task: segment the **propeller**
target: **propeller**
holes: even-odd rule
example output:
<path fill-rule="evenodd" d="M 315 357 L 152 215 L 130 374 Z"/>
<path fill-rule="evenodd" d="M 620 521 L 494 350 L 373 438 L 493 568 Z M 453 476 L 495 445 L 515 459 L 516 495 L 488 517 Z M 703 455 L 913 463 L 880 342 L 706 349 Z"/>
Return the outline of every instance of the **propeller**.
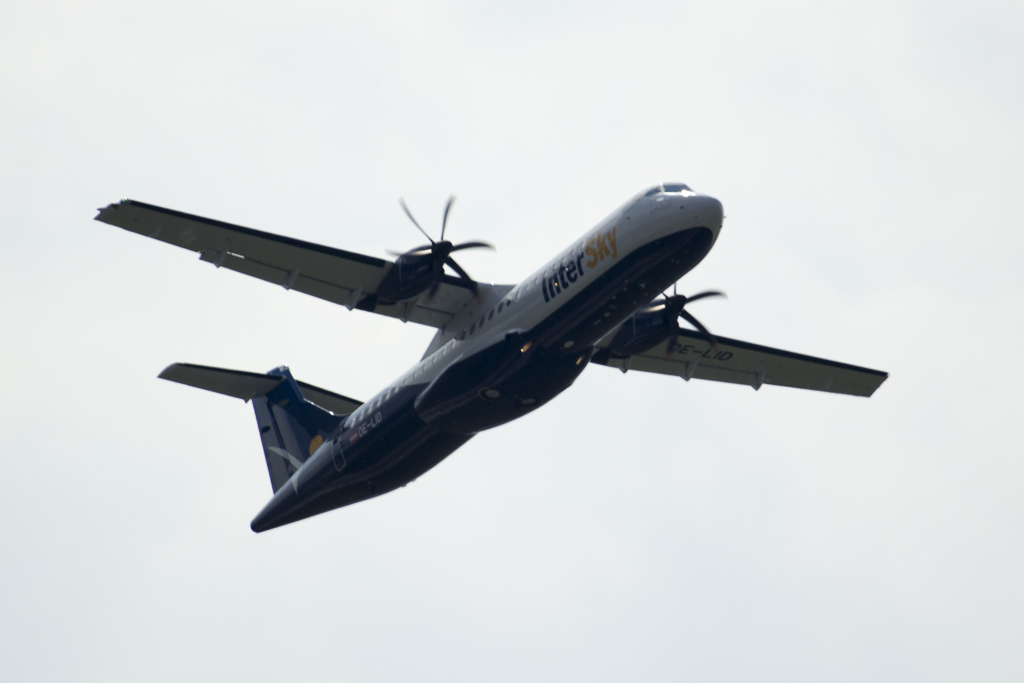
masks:
<path fill-rule="evenodd" d="M 470 276 L 451 256 L 452 252 L 473 248 L 483 248 L 496 249 L 490 243 L 479 241 L 465 242 L 457 245 L 444 239 L 447 222 L 455 197 L 450 196 L 445 206 L 440 237 L 438 241 L 433 240 L 416 220 L 402 198 L 399 201 L 402 209 L 418 230 L 427 237 L 429 243 L 401 253 L 388 252 L 396 256 L 420 256 L 429 254 L 432 259 L 432 280 L 427 299 L 433 298 L 439 288 L 444 272 L 444 266 L 448 265 L 463 279 L 472 285 L 473 291 L 477 293 L 477 284 Z"/>
<path fill-rule="evenodd" d="M 723 292 L 711 290 L 688 296 L 677 294 L 676 285 L 673 285 L 673 295 L 669 296 L 663 293 L 665 298 L 651 303 L 643 312 L 650 312 L 665 311 L 671 330 L 668 347 L 671 353 L 677 346 L 676 338 L 680 329 L 678 319 L 683 318 L 708 339 L 713 347 L 717 347 L 717 341 L 707 328 L 694 316 L 684 309 L 686 305 L 700 299 L 717 296 L 726 296 Z"/>

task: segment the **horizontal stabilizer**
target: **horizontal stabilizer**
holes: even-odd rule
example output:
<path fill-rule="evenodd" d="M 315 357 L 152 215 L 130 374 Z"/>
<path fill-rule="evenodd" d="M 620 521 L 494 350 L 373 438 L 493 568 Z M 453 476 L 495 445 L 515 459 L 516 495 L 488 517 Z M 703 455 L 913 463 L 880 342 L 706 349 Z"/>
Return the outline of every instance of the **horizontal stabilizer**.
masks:
<path fill-rule="evenodd" d="M 294 380 L 286 366 L 278 367 L 265 374 L 180 363 L 169 365 L 159 374 L 160 378 L 252 402 L 273 491 L 277 492 L 325 442 L 332 438 L 344 419 L 362 404 L 351 398 Z"/>
<path fill-rule="evenodd" d="M 247 402 L 257 397 L 265 396 L 286 379 L 281 375 L 264 374 L 183 363 L 176 363 L 166 367 L 158 377 L 193 387 L 238 398 Z M 297 382 L 305 399 L 337 414 L 345 415 L 354 412 L 362 403 L 354 399 L 315 386 L 304 382 Z"/>
<path fill-rule="evenodd" d="M 315 386 L 301 381 L 297 381 L 305 399 L 338 414 L 350 414 L 363 404 L 362 402 Z"/>
<path fill-rule="evenodd" d="M 167 367 L 160 373 L 159 378 L 241 399 L 247 402 L 253 398 L 265 395 L 280 383 L 284 377 L 181 363 L 176 363 Z"/>

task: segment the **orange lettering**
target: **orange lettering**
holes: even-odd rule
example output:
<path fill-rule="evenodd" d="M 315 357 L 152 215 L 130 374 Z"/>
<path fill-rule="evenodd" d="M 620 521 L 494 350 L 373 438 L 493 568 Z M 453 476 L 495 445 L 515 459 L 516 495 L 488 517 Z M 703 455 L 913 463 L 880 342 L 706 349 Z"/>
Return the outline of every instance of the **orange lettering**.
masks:
<path fill-rule="evenodd" d="M 605 257 L 605 256 L 610 254 L 610 249 L 606 246 L 606 242 L 608 237 L 608 233 L 599 233 L 597 242 L 598 246 L 598 256 L 602 261 Z"/>
<path fill-rule="evenodd" d="M 587 263 L 588 268 L 592 268 L 598 263 L 598 253 L 594 246 L 597 238 L 592 237 L 587 240 L 585 247 L 585 252 L 589 257 Z"/>

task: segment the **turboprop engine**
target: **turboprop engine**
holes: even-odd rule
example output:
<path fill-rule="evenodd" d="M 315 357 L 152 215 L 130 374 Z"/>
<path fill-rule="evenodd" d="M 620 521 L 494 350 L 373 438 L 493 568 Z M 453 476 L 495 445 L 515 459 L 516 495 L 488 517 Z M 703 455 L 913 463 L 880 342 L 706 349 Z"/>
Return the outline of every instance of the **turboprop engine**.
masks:
<path fill-rule="evenodd" d="M 440 238 L 436 241 L 421 227 L 402 200 L 400 200 L 401 207 L 412 222 L 428 239 L 429 243 L 404 252 L 388 252 L 397 257 L 395 262 L 377 288 L 375 293 L 364 298 L 356 307 L 365 310 L 373 310 L 376 305 L 388 305 L 412 299 L 425 293 L 428 301 L 435 296 L 444 278 L 444 269 L 446 265 L 459 275 L 460 280 L 449 280 L 460 284 L 476 293 L 478 285 L 463 268 L 452 257 L 453 252 L 475 248 L 495 248 L 487 242 L 475 241 L 455 244 L 444 239 L 447 222 L 455 197 L 451 196 L 445 207 Z"/>
<path fill-rule="evenodd" d="M 665 340 L 669 340 L 668 349 L 674 350 L 679 329 L 679 318 L 683 318 L 705 336 L 712 345 L 716 343 L 713 336 L 704 325 L 684 308 L 687 304 L 700 299 L 715 296 L 725 296 L 721 291 L 706 291 L 689 297 L 676 294 L 673 286 L 674 294 L 653 302 L 647 307 L 637 312 L 623 323 L 607 348 L 611 355 L 617 357 L 626 357 L 642 353 L 656 346 Z"/>

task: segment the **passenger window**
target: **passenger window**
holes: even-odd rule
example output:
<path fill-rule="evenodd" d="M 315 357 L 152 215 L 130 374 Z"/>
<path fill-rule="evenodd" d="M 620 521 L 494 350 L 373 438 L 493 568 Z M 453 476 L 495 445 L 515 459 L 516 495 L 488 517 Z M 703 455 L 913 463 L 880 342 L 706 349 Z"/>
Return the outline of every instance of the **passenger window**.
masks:
<path fill-rule="evenodd" d="M 459 338 L 461 342 L 462 341 L 466 339 L 467 333 L 466 331 L 463 331 L 460 336 Z"/>
<path fill-rule="evenodd" d="M 504 301 L 502 301 L 499 305 L 497 310 L 499 314 L 502 312 L 504 305 Z"/>

